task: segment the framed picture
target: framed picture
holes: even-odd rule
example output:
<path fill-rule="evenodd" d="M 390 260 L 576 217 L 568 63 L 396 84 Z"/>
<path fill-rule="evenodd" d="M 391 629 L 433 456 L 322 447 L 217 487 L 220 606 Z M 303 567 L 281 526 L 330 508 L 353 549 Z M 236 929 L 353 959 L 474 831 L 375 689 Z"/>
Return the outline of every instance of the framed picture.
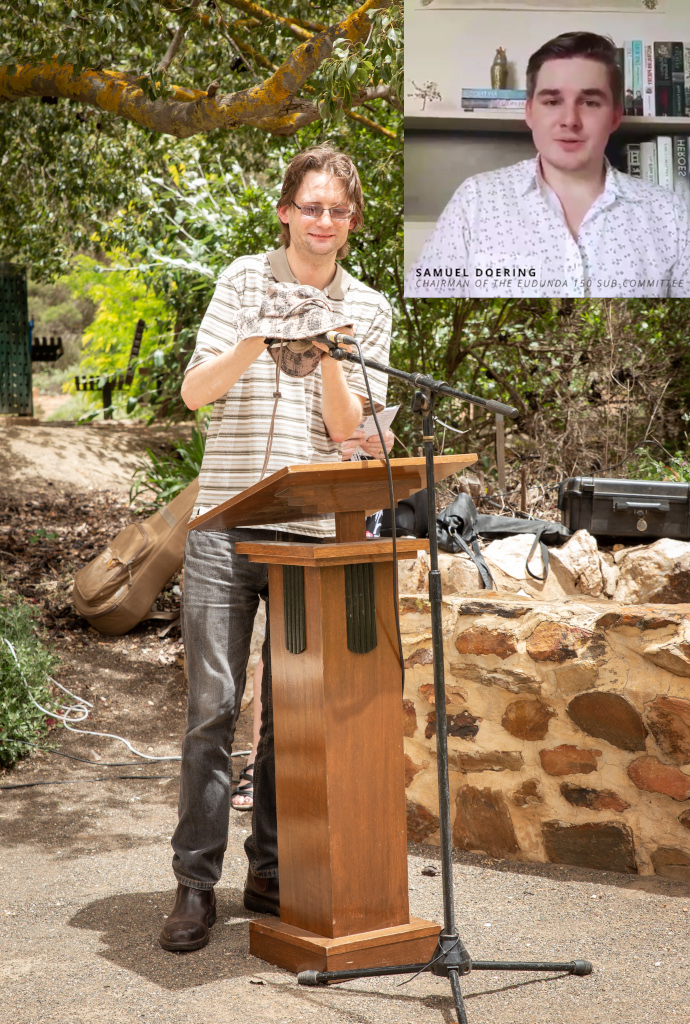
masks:
<path fill-rule="evenodd" d="M 639 13 L 645 10 L 664 13 L 667 0 L 420 0 L 421 7 L 429 9 L 453 9 L 527 11 L 589 12 L 602 13 L 608 12 L 621 13 Z"/>

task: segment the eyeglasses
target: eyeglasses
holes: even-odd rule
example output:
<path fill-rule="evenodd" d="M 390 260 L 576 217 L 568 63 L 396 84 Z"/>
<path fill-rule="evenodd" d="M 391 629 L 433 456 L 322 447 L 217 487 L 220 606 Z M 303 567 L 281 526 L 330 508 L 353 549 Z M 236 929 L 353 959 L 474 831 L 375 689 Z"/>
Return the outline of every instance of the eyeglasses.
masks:
<path fill-rule="evenodd" d="M 342 221 L 350 219 L 353 211 L 349 208 L 338 206 L 329 209 L 317 204 L 305 204 L 301 206 L 292 200 L 293 205 L 299 210 L 304 218 L 311 219 L 320 219 L 326 211 L 329 214 L 332 220 Z"/>

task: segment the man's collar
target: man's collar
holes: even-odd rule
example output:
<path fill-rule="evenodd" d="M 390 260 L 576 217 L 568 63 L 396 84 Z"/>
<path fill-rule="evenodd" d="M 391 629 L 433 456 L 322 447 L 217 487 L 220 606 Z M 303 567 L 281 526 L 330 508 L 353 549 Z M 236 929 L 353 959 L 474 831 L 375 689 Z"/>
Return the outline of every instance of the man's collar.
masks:
<path fill-rule="evenodd" d="M 528 192 L 538 190 L 540 183 L 541 175 L 539 163 L 539 157 L 538 154 L 535 158 L 523 161 L 516 165 L 518 175 L 517 186 L 517 190 L 520 196 L 525 196 Z"/>
<path fill-rule="evenodd" d="M 620 172 L 611 165 L 609 161 L 605 156 L 604 161 L 606 171 L 603 195 L 607 199 L 619 198 L 630 201 L 644 201 L 644 197 L 630 176 Z M 520 195 L 523 196 L 532 191 L 538 190 L 547 185 L 541 170 L 539 155 L 532 160 L 527 160 L 516 166 L 520 168 L 517 188 Z"/>
<path fill-rule="evenodd" d="M 647 202 L 649 197 L 647 193 L 640 188 L 638 181 L 628 174 L 619 171 L 615 168 L 611 166 L 607 160 L 607 171 L 605 189 L 606 194 L 625 200 L 633 202 Z"/>
<path fill-rule="evenodd" d="M 281 246 L 279 249 L 268 252 L 267 256 L 271 271 L 276 281 L 279 282 L 300 284 L 290 267 L 285 246 Z M 348 287 L 350 277 L 340 264 L 336 262 L 336 271 L 334 277 L 325 290 L 329 298 L 336 300 L 343 300 Z"/>

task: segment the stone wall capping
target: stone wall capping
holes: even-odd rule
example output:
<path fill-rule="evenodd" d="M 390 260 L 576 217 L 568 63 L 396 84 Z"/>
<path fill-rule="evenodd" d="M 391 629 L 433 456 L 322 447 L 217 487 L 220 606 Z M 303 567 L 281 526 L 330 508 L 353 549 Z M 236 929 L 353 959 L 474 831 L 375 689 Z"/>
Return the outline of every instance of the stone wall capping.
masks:
<path fill-rule="evenodd" d="M 690 643 L 684 640 L 678 642 L 666 641 L 650 644 L 643 648 L 642 653 L 644 657 L 654 664 L 676 675 L 686 678 L 690 677 Z"/>
<path fill-rule="evenodd" d="M 644 545 L 623 546 L 618 550 L 613 552 L 613 559 L 615 564 L 619 565 L 631 555 L 637 552 L 646 550 L 649 545 L 643 544 Z"/>

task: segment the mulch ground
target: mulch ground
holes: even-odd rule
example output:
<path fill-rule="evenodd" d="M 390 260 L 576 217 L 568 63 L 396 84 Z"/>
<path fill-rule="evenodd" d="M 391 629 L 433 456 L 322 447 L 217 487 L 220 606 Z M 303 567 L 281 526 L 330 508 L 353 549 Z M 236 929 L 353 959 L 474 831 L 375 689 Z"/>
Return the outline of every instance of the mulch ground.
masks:
<path fill-rule="evenodd" d="M 103 636 L 76 612 L 71 600 L 75 573 L 99 553 L 130 522 L 138 516 L 121 493 L 97 491 L 63 497 L 30 494 L 17 498 L 0 495 L 0 579 L 6 600 L 18 595 L 38 610 L 42 639 L 60 659 L 54 678 L 94 705 L 89 718 L 80 728 L 126 735 L 140 750 L 158 755 L 179 753 L 179 741 L 183 731 L 186 706 L 186 690 L 179 625 L 146 620 L 124 636 Z M 66 733 L 53 722 L 45 745 L 66 744 L 62 749 L 96 762 L 130 757 L 126 748 L 118 742 Z M 78 765 L 37 750 L 1 775 L 8 776 L 45 770 L 50 761 L 51 772 L 79 771 Z M 179 574 L 174 575 L 154 605 L 165 612 L 179 609 Z M 70 702 L 55 689 L 56 698 Z"/>
<path fill-rule="evenodd" d="M 134 511 L 118 492 L 99 491 L 59 498 L 38 494 L 16 499 L 0 497 L 0 555 L 3 565 L 3 578 L 7 587 L 41 608 L 41 623 L 49 632 L 51 638 L 69 639 L 90 629 L 88 622 L 77 614 L 72 605 L 71 594 L 76 572 L 98 554 L 129 522 L 147 516 Z M 172 589 L 180 582 L 177 575 L 167 585 L 156 605 L 160 609 L 171 609 L 180 605 Z"/>

